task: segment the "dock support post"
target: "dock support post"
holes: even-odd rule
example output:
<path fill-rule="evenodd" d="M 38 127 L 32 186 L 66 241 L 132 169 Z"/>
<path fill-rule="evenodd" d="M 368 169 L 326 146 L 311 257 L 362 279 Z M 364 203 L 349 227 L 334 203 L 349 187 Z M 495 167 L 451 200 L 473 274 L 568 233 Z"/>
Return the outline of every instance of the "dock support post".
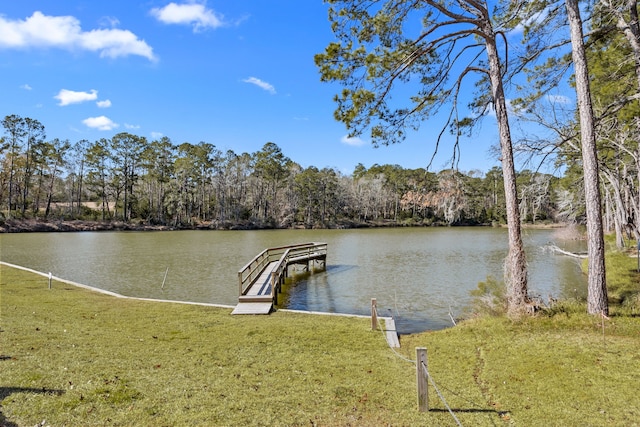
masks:
<path fill-rule="evenodd" d="M 371 328 L 372 330 L 376 330 L 378 329 L 377 308 L 377 299 L 372 297 L 371 302 Z"/>
<path fill-rule="evenodd" d="M 429 411 L 427 381 L 428 381 L 427 356 L 427 349 L 423 347 L 416 347 L 416 370 L 417 390 L 418 410 L 421 412 L 425 412 Z"/>
<path fill-rule="evenodd" d="M 276 278 L 274 273 L 272 273 L 271 276 L 271 284 L 273 297 L 273 301 L 274 305 L 277 305 L 278 303 L 279 281 L 280 280 Z"/>

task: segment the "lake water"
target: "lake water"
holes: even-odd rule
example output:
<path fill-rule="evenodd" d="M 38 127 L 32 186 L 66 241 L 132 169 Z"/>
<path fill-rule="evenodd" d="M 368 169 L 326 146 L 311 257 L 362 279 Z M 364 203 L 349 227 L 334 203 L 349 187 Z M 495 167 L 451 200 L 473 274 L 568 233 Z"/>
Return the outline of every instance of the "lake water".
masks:
<path fill-rule="evenodd" d="M 58 277 L 130 296 L 235 305 L 238 297 L 237 271 L 264 248 L 307 242 L 328 242 L 327 269 L 307 276 L 300 274 L 279 301 L 283 308 L 366 315 L 370 313 L 371 298 L 376 298 L 380 315 L 394 315 L 399 333 L 409 333 L 452 326 L 450 315 L 457 317 L 464 314 L 470 301 L 470 292 L 489 277 L 502 279 L 502 264 L 507 251 L 507 233 L 506 229 L 477 227 L 446 228 L 399 228 L 335 230 L 192 231 L 44 233 L 0 234 L 0 260 L 53 274 Z M 586 280 L 576 259 L 556 254 L 544 249 L 549 242 L 570 250 L 583 250 L 581 242 L 566 242 L 556 239 L 553 230 L 526 230 L 524 235 L 528 264 L 530 294 L 559 297 L 585 296 Z"/>

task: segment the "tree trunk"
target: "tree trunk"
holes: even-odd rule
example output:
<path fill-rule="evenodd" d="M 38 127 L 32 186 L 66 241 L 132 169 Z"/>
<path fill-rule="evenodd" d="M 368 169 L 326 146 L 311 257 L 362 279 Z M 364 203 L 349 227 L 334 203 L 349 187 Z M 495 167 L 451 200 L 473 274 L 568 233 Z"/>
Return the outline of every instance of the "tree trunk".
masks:
<path fill-rule="evenodd" d="M 27 148 L 25 156 L 26 161 L 24 171 L 24 176 L 22 192 L 22 201 L 21 214 L 23 219 L 25 218 L 27 206 L 27 202 L 29 193 L 29 188 L 31 184 L 31 177 L 32 173 L 31 168 L 31 158 L 32 156 L 31 149 L 32 151 L 30 139 L 31 138 L 27 137 Z"/>
<path fill-rule="evenodd" d="M 495 38 L 486 37 L 487 54 L 489 61 L 492 92 L 500 138 L 501 153 L 507 217 L 509 250 L 504 267 L 505 282 L 507 290 L 507 306 L 508 314 L 517 316 L 525 312 L 528 300 L 527 267 L 521 233 L 521 228 L 516 181 L 516 177 L 508 116 L 502 80 L 502 73 Z M 493 34 L 493 30 L 487 30 L 484 34 Z"/>
<path fill-rule="evenodd" d="M 623 189 L 625 178 L 626 178 L 626 170 L 621 178 L 618 174 L 614 175 L 613 173 L 602 169 L 604 191 L 607 191 L 606 182 L 609 182 L 610 193 L 612 198 L 611 202 L 613 214 L 612 214 L 616 238 L 616 244 L 617 248 L 621 249 L 625 246 L 624 239 L 624 235 L 627 228 L 627 220 L 632 214 L 632 210 L 628 203 L 629 199 L 623 196 Z"/>
<path fill-rule="evenodd" d="M 567 14 L 571 32 L 572 50 L 580 124 L 586 208 L 588 248 L 588 310 L 590 314 L 608 314 L 608 301 L 605 272 L 605 256 L 600 192 L 596 141 L 588 72 L 581 20 L 578 0 L 566 0 Z"/>
<path fill-rule="evenodd" d="M 80 168 L 78 176 L 78 185 L 77 206 L 77 211 L 78 215 L 82 215 L 82 193 L 83 189 L 84 167 L 84 160 L 81 160 Z"/>

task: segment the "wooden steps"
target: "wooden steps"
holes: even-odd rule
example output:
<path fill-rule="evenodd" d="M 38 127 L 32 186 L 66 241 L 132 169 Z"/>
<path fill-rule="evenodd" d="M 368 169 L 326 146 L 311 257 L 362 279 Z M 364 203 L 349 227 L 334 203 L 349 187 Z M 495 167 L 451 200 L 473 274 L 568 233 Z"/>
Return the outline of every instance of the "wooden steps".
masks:
<path fill-rule="evenodd" d="M 273 305 L 271 301 L 267 302 L 242 302 L 238 303 L 234 309 L 231 314 L 236 315 L 251 315 L 249 314 L 258 315 L 264 315 L 268 314 L 272 311 Z"/>
<path fill-rule="evenodd" d="M 394 319 L 391 317 L 385 317 L 381 318 L 384 322 L 384 329 L 387 341 L 390 347 L 396 348 L 400 348 L 400 345 Z"/>

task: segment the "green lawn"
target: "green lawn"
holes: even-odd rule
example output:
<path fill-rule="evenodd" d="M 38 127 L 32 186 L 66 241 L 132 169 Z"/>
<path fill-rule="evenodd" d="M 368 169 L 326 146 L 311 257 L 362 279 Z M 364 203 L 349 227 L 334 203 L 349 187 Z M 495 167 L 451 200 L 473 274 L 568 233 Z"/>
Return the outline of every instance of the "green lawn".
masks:
<path fill-rule="evenodd" d="M 457 425 L 455 421 L 430 384 L 430 412 L 417 411 L 415 368 L 415 347 L 427 347 L 430 373 L 462 426 L 519 425 L 523 426 L 576 425 L 640 426 L 640 400 L 637 396 L 640 374 L 640 318 L 627 314 L 604 319 L 588 316 L 575 307 L 558 308 L 551 314 L 516 322 L 497 316 L 464 321 L 454 328 L 402 337 L 398 355 L 388 347 L 382 333 L 371 331 L 369 319 L 311 315 L 279 311 L 268 316 L 230 316 L 230 309 L 130 300 L 111 297 L 57 282 L 50 291 L 44 277 L 0 265 L 0 426 L 33 426 L 39 423 L 54 426 L 160 426 L 235 425 L 376 426 Z"/>

